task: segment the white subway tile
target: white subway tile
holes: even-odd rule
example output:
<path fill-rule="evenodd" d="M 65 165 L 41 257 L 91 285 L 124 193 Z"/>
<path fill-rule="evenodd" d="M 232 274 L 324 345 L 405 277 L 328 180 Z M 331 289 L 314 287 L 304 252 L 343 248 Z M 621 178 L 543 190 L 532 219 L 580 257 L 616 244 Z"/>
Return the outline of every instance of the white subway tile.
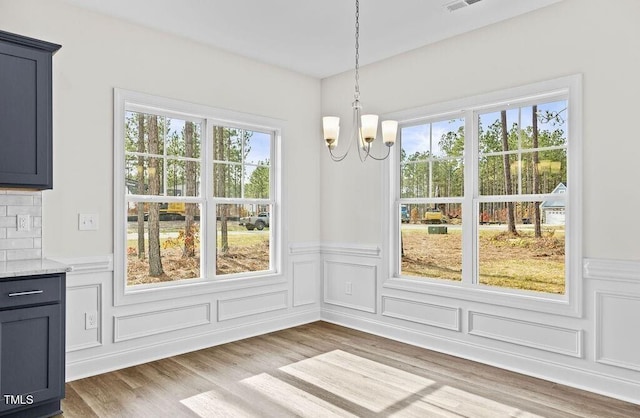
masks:
<path fill-rule="evenodd" d="M 28 214 L 32 216 L 41 216 L 41 206 L 7 206 L 7 216 L 15 216 L 18 214 Z"/>
<path fill-rule="evenodd" d="M 29 249 L 33 248 L 33 238 L 20 238 L 18 239 L 0 239 L 0 250 L 6 250 L 25 249 Z"/>
<path fill-rule="evenodd" d="M 20 260 L 37 259 L 42 257 L 41 249 L 23 249 L 19 250 L 7 250 L 6 257 L 7 261 Z"/>
<path fill-rule="evenodd" d="M 40 238 L 42 233 L 41 228 L 32 228 L 28 231 L 17 231 L 17 229 L 11 228 L 7 228 L 6 238 L 10 239 L 19 238 Z"/>
<path fill-rule="evenodd" d="M 34 197 L 30 195 L 18 195 L 8 194 L 6 195 L 0 195 L 0 205 L 13 206 L 33 206 L 34 202 Z"/>
<path fill-rule="evenodd" d="M 0 228 L 13 228 L 15 229 L 17 225 L 17 220 L 16 216 L 13 216 L 9 217 L 0 217 Z"/>

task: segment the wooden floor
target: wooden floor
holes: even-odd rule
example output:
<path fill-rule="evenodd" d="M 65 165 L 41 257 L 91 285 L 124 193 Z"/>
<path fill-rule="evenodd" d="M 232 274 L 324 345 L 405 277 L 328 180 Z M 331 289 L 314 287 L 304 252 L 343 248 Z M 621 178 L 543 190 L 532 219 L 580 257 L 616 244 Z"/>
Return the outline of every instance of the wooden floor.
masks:
<path fill-rule="evenodd" d="M 601 396 L 419 348 L 324 322 L 318 322 L 71 382 L 66 385 L 66 398 L 63 402 L 63 418 L 116 417 L 333 417 L 518 417 L 640 417 L 640 406 Z"/>

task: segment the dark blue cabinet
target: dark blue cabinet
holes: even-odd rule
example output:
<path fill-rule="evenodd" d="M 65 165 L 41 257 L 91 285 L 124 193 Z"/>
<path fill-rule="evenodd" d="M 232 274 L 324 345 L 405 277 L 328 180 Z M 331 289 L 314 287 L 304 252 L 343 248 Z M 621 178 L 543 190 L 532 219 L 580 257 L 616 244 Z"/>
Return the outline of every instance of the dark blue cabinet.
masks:
<path fill-rule="evenodd" d="M 36 189 L 52 189 L 52 56 L 62 46 L 6 32 L 0 30 L 0 187 L 12 187 Z"/>
<path fill-rule="evenodd" d="M 19 417 L 26 418 L 52 416 L 60 413 L 60 400 L 64 397 L 65 337 L 64 327 L 65 315 L 65 274 L 37 276 L 0 280 L 0 418 Z"/>

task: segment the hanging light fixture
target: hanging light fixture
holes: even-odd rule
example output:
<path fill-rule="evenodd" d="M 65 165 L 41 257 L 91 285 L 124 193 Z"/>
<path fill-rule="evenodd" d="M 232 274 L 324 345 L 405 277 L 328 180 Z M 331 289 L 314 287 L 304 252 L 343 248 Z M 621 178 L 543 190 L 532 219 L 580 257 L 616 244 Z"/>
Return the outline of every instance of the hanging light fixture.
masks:
<path fill-rule="evenodd" d="M 354 100 L 352 104 L 353 113 L 352 140 L 343 155 L 334 153 L 337 147 L 338 143 L 340 127 L 340 121 L 339 117 L 333 116 L 327 116 L 323 117 L 323 127 L 324 139 L 332 159 L 335 161 L 342 161 L 348 154 L 354 142 L 358 150 L 358 154 L 361 161 L 365 161 L 369 157 L 376 160 L 384 160 L 389 156 L 391 147 L 395 144 L 398 124 L 395 120 L 386 120 L 381 122 L 382 132 L 382 141 L 387 147 L 387 154 L 383 157 L 376 157 L 371 152 L 372 144 L 377 137 L 378 125 L 378 115 L 368 114 L 362 114 L 362 107 L 360 103 L 359 76 L 359 0 L 356 0 L 355 27 L 355 87 Z"/>

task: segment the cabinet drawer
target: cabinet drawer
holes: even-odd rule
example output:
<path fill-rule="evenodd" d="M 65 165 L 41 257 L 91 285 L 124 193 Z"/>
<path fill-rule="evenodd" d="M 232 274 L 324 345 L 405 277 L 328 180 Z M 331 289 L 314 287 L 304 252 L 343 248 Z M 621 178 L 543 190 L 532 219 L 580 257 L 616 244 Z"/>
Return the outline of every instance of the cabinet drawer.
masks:
<path fill-rule="evenodd" d="M 59 275 L 50 275 L 48 276 L 42 276 L 17 280 L 4 280 L 0 281 L 0 309 L 29 305 L 60 302 L 62 299 L 62 277 Z"/>

